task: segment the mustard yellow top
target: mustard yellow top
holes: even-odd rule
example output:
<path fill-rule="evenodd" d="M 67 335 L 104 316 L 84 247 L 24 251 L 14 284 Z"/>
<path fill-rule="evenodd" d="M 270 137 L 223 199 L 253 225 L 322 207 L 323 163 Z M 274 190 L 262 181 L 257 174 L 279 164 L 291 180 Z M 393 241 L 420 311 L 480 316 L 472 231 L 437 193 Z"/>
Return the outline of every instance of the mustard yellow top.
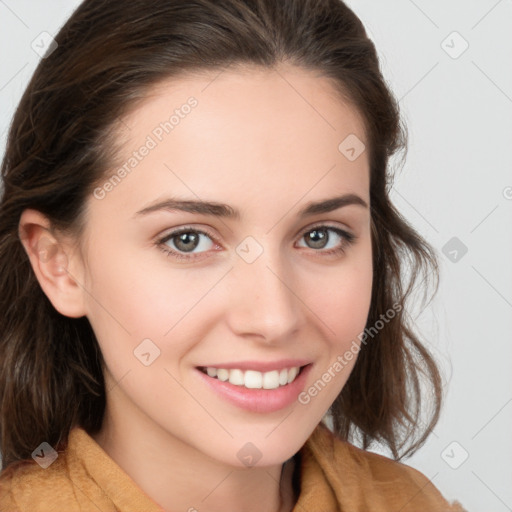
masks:
<path fill-rule="evenodd" d="M 300 493 L 292 512 L 466 512 L 458 502 L 449 504 L 431 482 L 421 473 L 413 468 L 380 455 L 362 450 L 337 438 L 321 423 L 316 428 L 300 451 Z M 0 512 L 163 512 L 162 508 L 146 495 L 137 485 L 82 428 L 76 427 L 70 431 L 67 449 L 45 470 L 32 460 L 8 467 L 0 475 Z"/>

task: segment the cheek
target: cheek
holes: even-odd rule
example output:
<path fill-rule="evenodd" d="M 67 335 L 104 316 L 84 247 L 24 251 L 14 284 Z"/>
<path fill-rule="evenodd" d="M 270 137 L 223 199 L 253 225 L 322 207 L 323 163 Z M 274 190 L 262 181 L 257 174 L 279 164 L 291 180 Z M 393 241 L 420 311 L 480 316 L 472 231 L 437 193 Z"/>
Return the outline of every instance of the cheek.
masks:
<path fill-rule="evenodd" d="M 335 343 L 341 347 L 345 345 L 363 331 L 366 324 L 370 306 L 371 296 L 371 278 L 366 278 L 362 275 L 357 275 L 346 279 L 328 294 L 328 299 L 324 305 L 322 311 L 326 311 L 326 322 L 335 333 L 334 337 Z"/>
<path fill-rule="evenodd" d="M 323 293 L 315 286 L 316 293 L 311 297 L 314 304 L 314 310 L 320 319 L 316 325 L 322 325 L 325 343 L 316 370 L 310 377 L 306 388 L 298 397 L 298 403 L 306 407 L 309 411 L 308 421 L 312 428 L 323 416 L 342 390 L 356 363 L 359 351 L 361 335 L 365 329 L 371 301 L 373 270 L 370 250 L 359 251 L 358 257 L 352 258 L 339 267 L 336 273 L 321 279 Z"/>
<path fill-rule="evenodd" d="M 312 299 L 315 305 L 315 309 L 325 326 L 325 332 L 332 346 L 343 352 L 346 346 L 350 346 L 352 342 L 365 328 L 371 302 L 373 274 L 371 253 L 370 246 L 365 244 L 358 252 L 341 264 L 337 272 L 321 278 L 322 287 L 317 283 Z"/>
<path fill-rule="evenodd" d="M 196 327 L 205 323 L 205 309 L 211 303 L 208 295 L 225 271 L 208 269 L 204 270 L 196 268 L 171 270 L 164 258 L 137 258 L 128 255 L 130 251 L 112 251 L 103 258 L 90 258 L 87 277 L 86 295 L 88 318 L 96 335 L 105 359 L 121 370 L 132 365 L 135 361 L 133 352 L 145 338 L 152 340 L 162 353 L 172 346 L 173 352 L 177 357 L 188 348 L 204 329 Z M 183 330 L 188 330 L 188 336 L 183 336 Z"/>

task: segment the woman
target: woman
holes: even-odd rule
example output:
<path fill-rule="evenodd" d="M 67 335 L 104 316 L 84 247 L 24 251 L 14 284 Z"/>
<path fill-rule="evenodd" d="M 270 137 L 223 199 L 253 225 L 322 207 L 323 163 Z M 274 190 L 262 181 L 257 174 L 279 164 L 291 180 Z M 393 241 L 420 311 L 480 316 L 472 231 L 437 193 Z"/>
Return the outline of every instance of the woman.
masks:
<path fill-rule="evenodd" d="M 34 74 L 14 117 L 2 170 L 5 188 L 0 207 L 0 317 L 4 330 L 1 339 L 1 443 L 0 511 L 93 510 L 150 511 L 201 510 L 276 511 L 461 510 L 459 504 L 450 505 L 424 475 L 401 463 L 364 450 L 376 441 L 387 445 L 396 460 L 421 447 L 439 416 L 442 390 L 438 368 L 408 321 L 404 307 L 417 277 L 437 270 L 434 252 L 393 208 L 388 196 L 387 159 L 406 144 L 397 106 L 382 77 L 375 50 L 356 15 L 339 0 L 159 0 L 155 1 L 85 0 L 57 35 L 56 43 Z M 420 419 L 420 373 L 425 375 L 433 393 L 425 427 Z"/>

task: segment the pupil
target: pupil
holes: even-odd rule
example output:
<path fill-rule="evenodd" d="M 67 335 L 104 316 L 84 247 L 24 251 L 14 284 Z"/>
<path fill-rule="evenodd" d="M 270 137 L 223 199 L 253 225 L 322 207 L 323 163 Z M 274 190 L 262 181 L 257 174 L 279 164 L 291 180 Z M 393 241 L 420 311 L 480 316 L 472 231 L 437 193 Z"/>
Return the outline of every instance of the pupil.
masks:
<path fill-rule="evenodd" d="M 178 241 L 175 245 L 181 250 L 186 251 L 190 251 L 196 248 L 198 240 L 198 235 L 193 233 L 181 233 L 183 234 L 177 235 Z M 181 248 L 180 244 L 184 244 Z M 189 243 L 192 242 L 192 245 Z"/>
<path fill-rule="evenodd" d="M 194 233 L 188 232 L 177 235 L 178 241 L 176 245 L 180 250 L 191 251 L 197 247 L 198 235 Z M 328 236 L 325 229 L 316 229 L 308 233 L 308 240 L 312 243 L 314 248 L 323 248 L 328 240 Z"/>
<path fill-rule="evenodd" d="M 309 240 L 313 243 L 314 248 L 323 248 L 328 239 L 328 235 L 326 234 L 326 230 L 315 229 L 310 232 L 308 236 Z"/>

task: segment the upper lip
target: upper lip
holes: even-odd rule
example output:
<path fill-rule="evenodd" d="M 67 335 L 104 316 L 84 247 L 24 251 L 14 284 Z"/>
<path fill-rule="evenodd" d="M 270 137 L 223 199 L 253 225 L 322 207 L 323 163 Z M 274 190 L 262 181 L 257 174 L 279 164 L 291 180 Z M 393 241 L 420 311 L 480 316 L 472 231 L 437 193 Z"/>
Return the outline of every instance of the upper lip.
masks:
<path fill-rule="evenodd" d="M 199 368 L 205 368 L 210 367 L 220 369 L 239 369 L 243 371 L 250 370 L 258 371 L 263 373 L 275 370 L 281 370 L 286 368 L 301 367 L 310 364 L 311 361 L 303 359 L 281 359 L 283 360 L 265 362 L 261 361 L 251 361 L 227 362 L 218 363 L 199 366 Z"/>

